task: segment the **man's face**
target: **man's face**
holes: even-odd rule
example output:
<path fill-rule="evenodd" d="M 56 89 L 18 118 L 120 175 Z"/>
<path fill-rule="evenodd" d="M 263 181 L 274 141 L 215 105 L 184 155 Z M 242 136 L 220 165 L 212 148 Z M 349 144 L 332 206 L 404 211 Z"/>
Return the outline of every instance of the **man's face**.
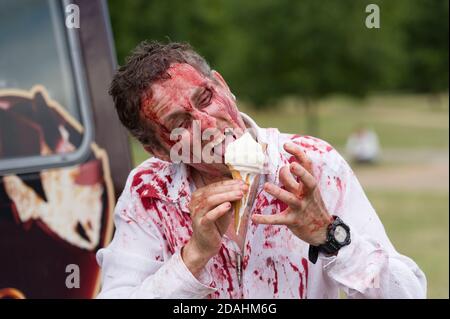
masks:
<path fill-rule="evenodd" d="M 189 64 L 181 63 L 173 63 L 167 71 L 171 78 L 158 81 L 151 85 L 151 98 L 143 101 L 143 112 L 146 117 L 156 124 L 156 134 L 167 153 L 177 141 L 170 140 L 170 133 L 177 128 L 184 128 L 182 139 L 189 138 L 191 154 L 193 149 L 193 139 L 199 137 L 193 135 L 195 120 L 200 128 L 202 133 L 206 130 L 211 131 L 215 130 L 217 135 L 224 133 L 227 128 L 244 130 L 245 126 L 237 108 L 234 98 L 228 87 L 220 75 L 214 72 L 212 78 L 205 76 Z M 195 164 L 199 169 L 213 173 L 224 170 L 223 164 Z M 217 148 L 219 155 L 223 157 L 223 148 Z M 202 146 L 211 141 L 201 141 Z"/>

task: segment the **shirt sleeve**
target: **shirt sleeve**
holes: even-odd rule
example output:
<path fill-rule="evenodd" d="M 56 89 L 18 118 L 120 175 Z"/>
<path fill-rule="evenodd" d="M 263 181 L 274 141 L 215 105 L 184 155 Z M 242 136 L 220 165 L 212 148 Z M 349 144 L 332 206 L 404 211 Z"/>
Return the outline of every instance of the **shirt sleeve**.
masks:
<path fill-rule="evenodd" d="M 216 289 L 211 288 L 212 278 L 205 269 L 196 279 L 185 265 L 178 250 L 173 255 L 169 253 L 161 234 L 155 224 L 149 219 L 145 219 L 145 214 L 152 213 L 147 211 L 140 205 L 138 200 L 134 200 L 130 194 L 124 192 L 119 200 L 115 209 L 114 218 L 116 230 L 112 241 L 107 248 L 99 250 L 97 254 L 97 260 L 102 270 L 102 286 L 97 298 L 133 298 L 137 299 L 146 298 L 204 298 Z"/>
<path fill-rule="evenodd" d="M 321 262 L 325 273 L 350 298 L 426 298 L 426 279 L 424 274 L 414 261 L 409 258 L 398 253 L 390 241 L 380 220 L 365 194 L 359 182 L 349 166 L 338 153 L 334 151 L 338 164 L 337 174 L 342 180 L 345 187 L 341 205 L 342 205 L 337 214 L 350 226 L 351 234 L 351 243 L 339 251 L 337 256 L 329 257 L 320 255 Z"/>

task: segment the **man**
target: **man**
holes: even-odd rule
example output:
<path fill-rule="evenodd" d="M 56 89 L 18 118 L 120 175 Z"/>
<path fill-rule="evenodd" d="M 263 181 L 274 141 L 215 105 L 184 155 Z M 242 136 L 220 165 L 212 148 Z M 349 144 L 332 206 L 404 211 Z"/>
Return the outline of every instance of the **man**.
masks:
<path fill-rule="evenodd" d="M 360 126 L 349 137 L 346 144 L 346 151 L 348 155 L 355 163 L 362 164 L 373 164 L 377 162 L 379 158 L 380 154 L 380 147 L 378 138 L 376 133 L 371 129 Z"/>
<path fill-rule="evenodd" d="M 154 157 L 146 161 L 132 171 L 117 205 L 115 215 L 116 232 L 110 246 L 98 252 L 97 258 L 103 270 L 103 285 L 99 298 L 336 298 L 340 288 L 351 298 L 423 298 L 426 294 L 426 280 L 424 274 L 412 260 L 397 253 L 388 238 L 380 221 L 348 165 L 330 145 L 313 137 L 283 134 L 274 129 L 260 129 L 249 116 L 238 112 L 235 99 L 225 81 L 218 72 L 211 70 L 205 61 L 187 45 L 173 43 L 165 44 L 144 42 L 138 46 L 114 77 L 110 91 L 121 121 Z M 192 160 L 195 140 L 194 123 L 199 123 L 202 132 L 213 128 L 223 133 L 229 128 L 239 132 L 252 127 L 256 139 L 265 146 L 270 170 L 260 177 L 249 218 L 243 222 L 245 231 L 236 235 L 232 226 L 232 204 L 250 190 L 247 185 L 231 179 L 229 170 L 223 161 L 210 163 Z M 178 141 L 171 136 L 172 130 L 183 128 L 181 139 L 192 144 L 189 163 L 171 163 L 171 150 Z M 217 151 L 223 159 L 223 147 L 218 147 Z"/>

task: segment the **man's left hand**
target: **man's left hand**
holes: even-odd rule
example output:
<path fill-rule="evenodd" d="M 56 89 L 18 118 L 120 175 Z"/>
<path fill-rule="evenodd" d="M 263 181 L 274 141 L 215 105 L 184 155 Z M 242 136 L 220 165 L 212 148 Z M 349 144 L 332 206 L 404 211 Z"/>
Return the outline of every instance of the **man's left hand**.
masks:
<path fill-rule="evenodd" d="M 267 215 L 253 214 L 252 219 L 254 222 L 262 224 L 281 225 L 286 225 L 297 237 L 310 244 L 316 246 L 325 243 L 326 239 L 327 226 L 333 221 L 325 206 L 316 180 L 313 175 L 311 162 L 306 155 L 298 146 L 293 143 L 286 143 L 283 148 L 295 157 L 295 161 L 288 165 L 281 168 L 280 173 L 280 180 L 286 189 L 283 189 L 271 183 L 267 183 L 263 186 L 265 191 L 288 205 L 288 208 L 279 214 Z M 300 183 L 293 177 L 298 176 Z"/>

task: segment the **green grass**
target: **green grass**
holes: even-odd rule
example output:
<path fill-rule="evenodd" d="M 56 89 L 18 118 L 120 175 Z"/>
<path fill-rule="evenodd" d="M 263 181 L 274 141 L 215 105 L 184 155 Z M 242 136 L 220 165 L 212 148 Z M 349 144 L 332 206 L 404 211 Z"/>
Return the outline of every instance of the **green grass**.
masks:
<path fill-rule="evenodd" d="M 397 97 L 373 98 L 361 101 L 337 97 L 318 102 L 319 126 L 317 136 L 327 141 L 338 148 L 343 147 L 349 134 L 358 126 L 362 125 L 373 128 L 379 135 L 381 145 L 385 148 L 441 148 L 448 147 L 448 105 L 444 104 L 437 108 L 432 108 L 426 100 L 419 98 L 415 100 L 406 95 L 403 102 Z M 302 107 L 299 103 L 290 103 L 282 109 L 271 109 L 260 111 L 244 107 L 242 108 L 262 127 L 276 127 L 287 133 L 310 134 L 307 130 L 307 118 Z"/>
<path fill-rule="evenodd" d="M 449 298 L 449 202 L 448 193 L 429 193 L 368 191 L 367 194 L 372 204 L 375 208 L 386 229 L 387 234 L 397 250 L 401 253 L 413 259 L 425 273 L 428 283 L 428 298 Z"/>

